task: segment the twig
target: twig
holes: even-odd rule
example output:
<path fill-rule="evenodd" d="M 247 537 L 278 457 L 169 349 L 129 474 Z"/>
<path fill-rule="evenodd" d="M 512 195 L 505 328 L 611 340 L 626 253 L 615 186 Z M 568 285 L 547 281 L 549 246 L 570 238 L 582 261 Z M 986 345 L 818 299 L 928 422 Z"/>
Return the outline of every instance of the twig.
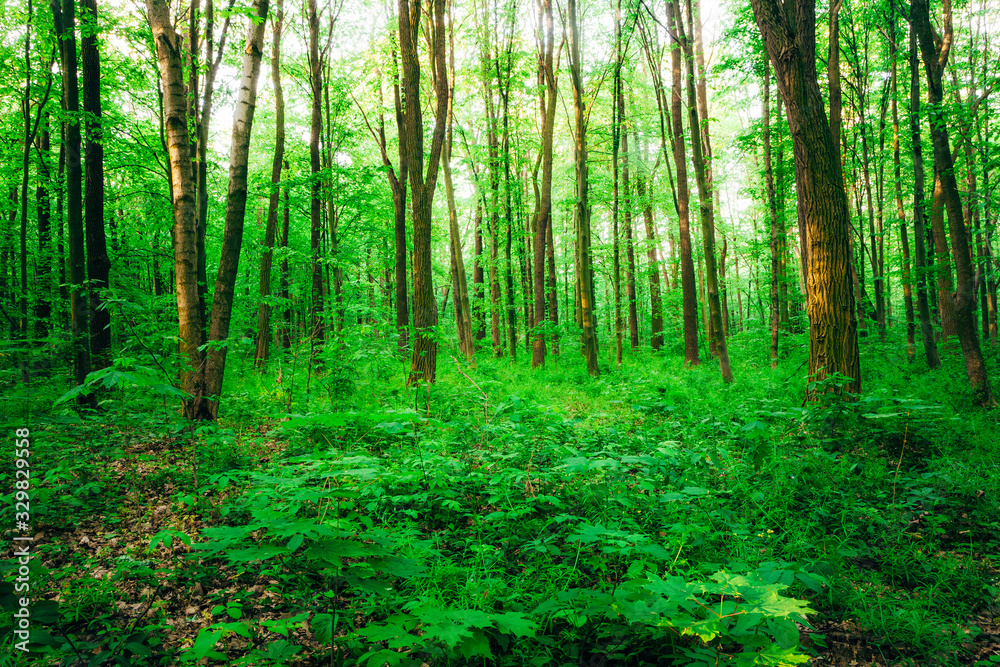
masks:
<path fill-rule="evenodd" d="M 488 397 L 487 395 L 476 382 L 463 371 L 459 362 L 455 356 L 451 354 L 451 357 L 455 362 L 458 368 L 459 373 L 464 376 L 468 381 L 480 391 L 484 398 L 484 420 L 488 425 Z"/>

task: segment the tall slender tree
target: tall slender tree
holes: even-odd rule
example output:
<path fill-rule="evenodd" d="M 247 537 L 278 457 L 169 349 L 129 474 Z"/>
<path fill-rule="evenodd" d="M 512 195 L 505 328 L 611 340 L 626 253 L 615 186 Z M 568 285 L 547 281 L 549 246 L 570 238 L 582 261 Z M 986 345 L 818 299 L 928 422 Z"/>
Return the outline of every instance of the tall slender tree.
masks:
<path fill-rule="evenodd" d="M 271 274 L 281 188 L 280 184 L 285 144 L 285 108 L 280 66 L 281 56 L 281 40 L 284 23 L 283 0 L 276 0 L 274 13 L 272 18 L 271 77 L 274 90 L 275 106 L 275 131 L 274 148 L 271 167 L 271 191 L 269 200 L 264 242 L 264 251 L 261 256 L 259 287 L 259 298 L 255 363 L 259 366 L 268 360 L 271 334 L 271 307 L 269 300 L 271 293 Z"/>
<path fill-rule="evenodd" d="M 192 154 L 188 129 L 188 111 L 182 64 L 183 44 L 176 32 L 165 0 L 146 0 L 147 14 L 156 48 L 162 88 L 165 136 L 170 162 L 171 191 L 173 218 L 172 238 L 181 354 L 187 362 L 181 373 L 181 388 L 187 395 L 183 403 L 183 414 L 190 419 L 212 418 L 205 397 L 202 347 L 205 335 L 198 290 L 197 242 L 195 183 L 191 165 Z"/>
<path fill-rule="evenodd" d="M 956 290 L 953 296 L 947 295 L 953 301 L 955 330 L 964 354 L 967 374 L 973 393 L 973 403 L 987 408 L 994 405 L 989 378 L 977 336 L 973 314 L 974 298 L 973 271 L 965 221 L 952 158 L 944 104 L 943 73 L 948 61 L 953 40 L 952 8 L 950 0 L 943 0 L 943 32 L 940 40 L 936 40 L 930 23 L 929 0 L 912 0 L 911 17 L 918 40 L 928 85 L 928 107 L 935 164 L 935 179 L 939 184 L 948 219 L 948 227 L 956 273 Z"/>
<path fill-rule="evenodd" d="M 209 337 L 210 344 L 205 369 L 205 395 L 216 399 L 207 405 L 212 418 L 217 418 L 219 406 L 218 398 L 222 390 L 229 331 L 242 242 L 247 195 L 247 176 L 249 157 L 249 147 L 256 107 L 257 85 L 262 55 L 263 37 L 269 5 L 269 0 L 254 0 L 253 13 L 250 17 L 233 122 L 224 235 L 215 286 Z"/>
<path fill-rule="evenodd" d="M 909 29 L 909 69 L 910 77 L 909 100 L 909 121 L 913 169 L 913 205 L 915 264 L 918 315 L 920 320 L 922 342 L 928 366 L 932 369 L 939 367 L 941 363 L 931 322 L 931 312 L 928 295 L 927 275 L 928 263 L 926 245 L 927 234 L 924 207 L 924 174 L 921 144 L 919 65 L 914 26 L 911 21 Z"/>
<path fill-rule="evenodd" d="M 582 331 L 581 340 L 582 353 L 586 361 L 588 373 L 595 377 L 599 375 L 598 346 L 594 308 L 594 290 L 592 264 L 588 166 L 587 161 L 587 127 L 589 118 L 582 75 L 581 50 L 581 29 L 576 0 L 568 0 L 568 21 L 570 40 L 570 68 L 573 95 L 576 192 L 575 220 L 576 230 L 577 297 L 579 301 L 579 320 Z"/>
<path fill-rule="evenodd" d="M 667 3 L 667 22 L 674 36 L 671 48 L 672 79 L 671 112 L 670 122 L 672 131 L 673 159 L 676 172 L 676 206 L 679 223 L 679 236 L 685 357 L 685 364 L 699 366 L 697 298 L 694 263 L 692 253 L 689 205 L 690 199 L 683 125 L 682 104 L 682 48 L 678 26 L 682 19 L 677 14 L 677 5 L 675 0 Z"/>
<path fill-rule="evenodd" d="M 544 288 L 546 257 L 551 255 L 553 149 L 555 117 L 557 107 L 558 87 L 557 75 L 558 67 L 553 23 L 552 0 L 539 0 L 538 78 L 539 84 L 539 115 L 541 119 L 541 163 L 542 177 L 538 209 L 533 232 L 533 277 L 535 287 L 533 297 L 534 325 L 536 329 L 532 338 L 532 368 L 544 364 L 546 353 L 545 338 L 541 330 L 541 324 L 545 318 L 546 292 Z M 551 298 L 550 309 L 550 319 L 555 323 L 556 302 Z M 550 277 L 554 287 L 554 260 Z"/>
<path fill-rule="evenodd" d="M 69 252 L 70 308 L 74 355 L 74 378 L 77 385 L 82 384 L 91 368 L 88 319 L 88 305 L 84 297 L 84 284 L 86 280 L 85 243 L 82 203 L 81 133 L 79 111 L 79 92 L 75 30 L 75 9 L 73 0 L 63 0 L 61 10 L 56 0 L 52 5 L 55 26 L 59 41 L 63 88 L 63 108 L 67 116 L 65 135 L 66 159 L 66 208 Z"/>
<path fill-rule="evenodd" d="M 754 14 L 775 71 L 779 90 L 785 102 L 795 152 L 797 188 L 800 206 L 800 217 L 806 229 L 803 243 L 808 245 L 807 280 L 807 300 L 810 325 L 809 383 L 805 393 L 812 398 L 822 391 L 859 393 L 861 388 L 857 325 L 849 275 L 850 262 L 848 208 L 843 176 L 820 91 L 816 67 L 816 25 L 815 0 L 795 0 L 785 7 L 776 0 L 751 0 Z M 836 373 L 851 378 L 842 383 L 816 384 Z"/>
<path fill-rule="evenodd" d="M 686 37 L 678 3 L 675 8 L 678 29 L 687 54 L 687 80 L 689 120 L 691 131 L 692 157 L 699 197 L 699 206 L 706 271 L 705 281 L 710 333 L 715 354 L 719 357 L 722 379 L 727 383 L 733 380 L 728 354 L 715 249 L 715 214 L 712 191 L 710 149 L 706 151 L 705 147 L 710 145 L 708 138 L 707 94 L 703 91 L 696 95 L 694 64 L 695 59 L 691 42 Z M 700 31 L 700 22 L 696 28 L 695 16 L 690 16 L 692 30 Z"/>
<path fill-rule="evenodd" d="M 426 171 L 424 171 L 424 136 L 420 95 L 419 28 L 422 11 L 420 0 L 399 0 L 399 22 L 400 50 L 403 73 L 403 102 L 404 138 L 412 199 L 414 296 L 414 325 L 416 333 L 408 383 L 426 382 L 431 383 L 435 381 L 437 345 L 433 330 L 437 323 L 437 303 L 434 295 L 431 262 L 431 210 L 444 141 L 449 101 L 449 86 L 446 58 L 445 0 L 433 0 L 431 32 L 432 57 L 437 74 L 435 84 L 436 101 L 433 130 Z"/>
<path fill-rule="evenodd" d="M 81 33 L 81 53 L 83 88 L 83 110 L 85 114 L 85 221 L 88 282 L 90 343 L 93 367 L 103 368 L 111 365 L 111 312 L 103 305 L 102 294 L 109 286 L 111 264 L 107 250 L 104 214 L 104 143 L 102 123 L 100 54 L 97 43 L 98 28 L 97 0 L 80 0 L 80 6 L 84 13 L 81 20 L 85 28 Z"/>

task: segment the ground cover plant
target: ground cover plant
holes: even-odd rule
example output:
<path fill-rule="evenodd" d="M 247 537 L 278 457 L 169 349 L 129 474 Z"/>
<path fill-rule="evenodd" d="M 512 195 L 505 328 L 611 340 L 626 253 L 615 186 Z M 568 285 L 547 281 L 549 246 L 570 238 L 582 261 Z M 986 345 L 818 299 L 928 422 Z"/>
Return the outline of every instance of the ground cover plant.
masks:
<path fill-rule="evenodd" d="M 789 665 L 824 659 L 835 664 L 985 665 L 997 650 L 999 485 L 990 415 L 965 413 L 923 384 L 917 372 L 901 387 L 889 382 L 853 403 L 803 404 L 791 378 L 746 365 L 747 385 L 724 385 L 707 369 L 685 369 L 665 355 L 646 355 L 633 367 L 592 380 L 571 365 L 555 364 L 542 373 L 488 361 L 473 369 L 453 365 L 431 389 L 407 389 L 402 379 L 361 373 L 352 390 L 334 400 L 323 390 L 288 404 L 281 394 L 259 395 L 232 418 L 192 429 L 168 410 L 140 418 L 124 411 L 81 418 L 63 403 L 33 423 L 38 520 L 31 584 L 46 593 L 33 609 L 32 651 L 13 664 L 278 664 Z M 6 583 L 3 602 L 12 611 L 12 583 Z"/>

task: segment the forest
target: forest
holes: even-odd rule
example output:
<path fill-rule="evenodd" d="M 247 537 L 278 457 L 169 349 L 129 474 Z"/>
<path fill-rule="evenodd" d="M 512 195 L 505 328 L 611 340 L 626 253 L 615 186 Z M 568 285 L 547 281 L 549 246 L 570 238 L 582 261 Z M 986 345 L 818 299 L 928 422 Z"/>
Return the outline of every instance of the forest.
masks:
<path fill-rule="evenodd" d="M 121 0 L 7 0 L 0 16 L 0 416 L 8 444 L 0 455 L 0 665 L 521 666 L 977 666 L 1000 664 L 1000 412 L 991 377 L 999 371 L 997 299 L 1000 264 L 991 249 L 1000 211 L 1000 5 L 988 0 Z"/>

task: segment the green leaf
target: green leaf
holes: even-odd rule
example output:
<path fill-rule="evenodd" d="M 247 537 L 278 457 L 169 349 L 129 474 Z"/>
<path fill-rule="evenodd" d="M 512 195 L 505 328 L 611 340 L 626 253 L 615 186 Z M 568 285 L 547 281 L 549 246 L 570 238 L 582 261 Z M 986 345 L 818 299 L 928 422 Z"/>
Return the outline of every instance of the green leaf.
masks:
<path fill-rule="evenodd" d="M 42 600 L 31 607 L 31 620 L 46 625 L 57 623 L 60 617 L 59 602 L 48 600 Z"/>
<path fill-rule="evenodd" d="M 297 533 L 291 538 L 287 544 L 287 548 L 289 553 L 293 553 L 301 546 L 304 541 L 305 537 L 302 533 Z"/>
<path fill-rule="evenodd" d="M 139 642 L 130 642 L 125 644 L 125 649 L 136 655 L 143 657 L 148 657 L 152 656 L 152 652 L 150 648 Z"/>
<path fill-rule="evenodd" d="M 194 662 L 206 657 L 217 660 L 225 660 L 227 656 L 214 650 L 215 645 L 222 637 L 224 631 L 216 629 L 202 628 L 199 633 L 192 647 L 180 655 L 180 660 L 187 662 Z"/>
<path fill-rule="evenodd" d="M 500 615 L 494 615 L 493 620 L 496 627 L 500 632 L 514 635 L 520 637 L 529 637 L 534 635 L 538 628 L 537 624 L 518 612 L 507 612 Z"/>
<path fill-rule="evenodd" d="M 799 646 L 799 632 L 793 620 L 786 619 L 768 619 L 767 626 L 769 632 L 775 639 L 778 644 L 783 648 L 794 648 Z"/>
<path fill-rule="evenodd" d="M 330 614 L 316 614 L 313 618 L 310 624 L 316 639 L 322 645 L 328 645 L 332 643 L 333 639 L 333 616 Z"/>
<path fill-rule="evenodd" d="M 99 653 L 91 658 L 88 662 L 88 667 L 96 667 L 108 661 L 113 655 L 113 651 L 108 650 L 104 650 Z"/>
<path fill-rule="evenodd" d="M 490 644 L 488 639 L 483 631 L 478 630 L 469 637 L 465 638 L 457 645 L 457 649 L 466 661 L 476 657 L 493 658 L 490 648 Z"/>
<path fill-rule="evenodd" d="M 288 548 L 284 546 L 264 545 L 233 551 L 227 554 L 227 558 L 233 563 L 248 562 L 259 560 L 267 560 L 276 556 L 288 554 Z"/>
<path fill-rule="evenodd" d="M 279 664 L 283 664 L 293 657 L 297 653 L 302 650 L 302 646 L 293 645 L 284 640 L 278 640 L 269 644 L 266 653 L 266 657 L 274 661 Z"/>

